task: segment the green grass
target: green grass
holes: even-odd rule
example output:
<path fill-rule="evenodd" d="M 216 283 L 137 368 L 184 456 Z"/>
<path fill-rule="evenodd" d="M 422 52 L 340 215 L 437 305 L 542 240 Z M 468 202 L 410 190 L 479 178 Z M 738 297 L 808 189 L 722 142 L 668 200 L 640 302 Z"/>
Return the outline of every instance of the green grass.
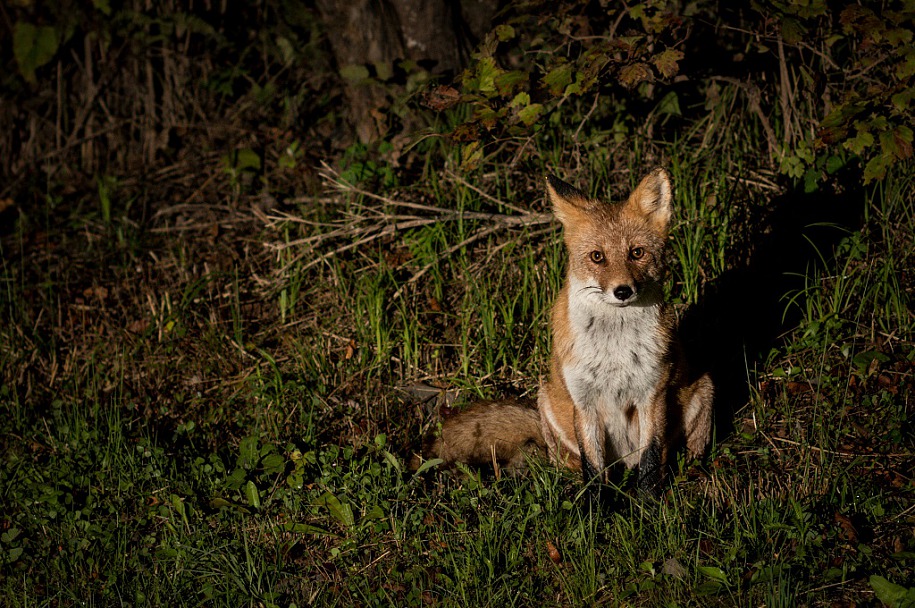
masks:
<path fill-rule="evenodd" d="M 286 209 L 308 223 L 223 223 L 217 239 L 203 227 L 188 239 L 178 232 L 137 233 L 113 189 L 97 187 L 103 222 L 48 212 L 42 230 L 56 238 L 36 242 L 36 228 L 24 220 L 2 246 L 0 352 L 3 462 L 0 468 L 0 595 L 9 606 L 130 605 L 764 606 L 872 605 L 915 586 L 911 409 L 915 354 L 912 312 L 913 180 L 903 168 L 853 199 L 861 226 L 845 227 L 841 238 L 809 259 L 800 288 L 777 296 L 790 319 L 762 353 L 744 352 L 747 365 L 731 384 L 743 385 L 744 402 L 726 404 L 711 455 L 701 463 L 680 462 L 669 490 L 658 502 L 638 495 L 628 483 L 607 489 L 607 504 L 590 504 L 577 475 L 534 461 L 528 474 L 514 478 L 430 467 L 414 475 L 405 464 L 437 422 L 436 406 L 457 393 L 459 406 L 480 397 L 533 396 L 549 357 L 548 311 L 563 279 L 564 251 L 555 225 L 501 226 L 486 215 L 545 211 L 540 181 L 547 170 L 618 200 L 654 164 L 670 166 L 677 184 L 670 295 L 678 305 L 697 304 L 726 275 L 751 263 L 762 229 L 751 222 L 779 194 L 749 160 L 762 146 L 750 127 L 721 114 L 679 142 L 665 144 L 635 136 L 631 149 L 597 150 L 613 133 L 591 133 L 595 152 L 571 178 L 559 142 L 532 143 L 525 171 L 510 173 L 498 157 L 464 178 L 490 199 L 432 167 L 440 152 L 428 152 L 422 180 L 397 188 L 367 182 L 364 187 L 388 202 L 352 192 Z M 438 213 L 402 206 L 402 201 L 465 214 L 387 233 L 358 247 L 346 248 L 367 233 L 321 237 L 340 227 L 383 225 Z M 397 389 L 421 383 L 441 392 L 423 403 Z M 312 236 L 307 245 L 264 249 Z M 456 172 L 459 153 L 443 159 Z"/>

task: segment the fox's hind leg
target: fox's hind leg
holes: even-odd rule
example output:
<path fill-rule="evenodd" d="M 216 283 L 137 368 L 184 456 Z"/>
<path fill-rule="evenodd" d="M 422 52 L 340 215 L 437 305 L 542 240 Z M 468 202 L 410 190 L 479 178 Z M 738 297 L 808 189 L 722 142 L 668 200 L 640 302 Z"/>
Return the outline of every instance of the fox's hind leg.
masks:
<path fill-rule="evenodd" d="M 700 457 L 704 454 L 711 439 L 713 416 L 714 387 L 709 375 L 705 374 L 693 383 L 682 404 L 683 409 L 682 418 L 687 450 L 690 457 Z"/>

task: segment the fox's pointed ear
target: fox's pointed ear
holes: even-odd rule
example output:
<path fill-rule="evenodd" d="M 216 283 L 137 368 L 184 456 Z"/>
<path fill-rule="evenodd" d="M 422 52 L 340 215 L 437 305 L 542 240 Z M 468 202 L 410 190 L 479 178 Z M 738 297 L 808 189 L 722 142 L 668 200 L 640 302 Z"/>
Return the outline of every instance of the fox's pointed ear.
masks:
<path fill-rule="evenodd" d="M 579 217 L 586 211 L 589 204 L 587 196 L 576 188 L 552 175 L 546 175 L 546 189 L 556 217 L 565 225 Z"/>
<path fill-rule="evenodd" d="M 666 235 L 669 229 L 672 213 L 672 187 L 669 173 L 664 169 L 659 167 L 654 170 L 643 179 L 630 196 L 626 205 L 626 211 L 634 213 L 648 220 L 654 229 L 659 233 Z"/>

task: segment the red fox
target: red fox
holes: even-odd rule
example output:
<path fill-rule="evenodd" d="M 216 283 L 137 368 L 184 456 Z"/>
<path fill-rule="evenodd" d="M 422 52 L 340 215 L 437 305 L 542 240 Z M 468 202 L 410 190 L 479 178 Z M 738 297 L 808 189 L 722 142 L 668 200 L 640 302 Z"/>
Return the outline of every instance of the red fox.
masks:
<path fill-rule="evenodd" d="M 441 436 L 428 447 L 426 456 L 475 464 L 497 461 L 509 467 L 523 466 L 525 453 L 546 450 L 552 462 L 582 471 L 586 483 L 596 477 L 605 481 L 609 466 L 620 461 L 629 468 L 638 467 L 638 487 L 656 492 L 671 451 L 684 442 L 690 456 L 702 456 L 711 438 L 713 383 L 707 374 L 691 379 L 676 333 L 676 320 L 663 298 L 664 254 L 671 218 L 672 188 L 669 173 L 659 167 L 643 179 L 624 204 L 609 204 L 594 200 L 569 184 L 549 175 L 545 184 L 555 215 L 562 223 L 568 258 L 567 277 L 552 309 L 552 354 L 549 380 L 540 386 L 536 410 L 513 403 L 481 403 L 444 422 Z"/>

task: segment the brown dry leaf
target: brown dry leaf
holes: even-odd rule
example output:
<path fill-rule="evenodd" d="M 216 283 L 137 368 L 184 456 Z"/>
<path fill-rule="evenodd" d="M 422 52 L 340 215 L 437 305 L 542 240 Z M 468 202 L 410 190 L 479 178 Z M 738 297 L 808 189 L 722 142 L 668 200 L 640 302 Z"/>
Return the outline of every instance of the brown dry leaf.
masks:
<path fill-rule="evenodd" d="M 386 263 L 390 266 L 394 268 L 400 267 L 405 263 L 413 258 L 413 254 L 408 247 L 398 247 L 393 249 L 385 251 L 384 255 Z"/>
<path fill-rule="evenodd" d="M 423 97 L 423 105 L 436 111 L 443 111 L 457 104 L 460 100 L 460 93 L 452 87 L 441 85 L 433 88 L 425 93 Z"/>
<path fill-rule="evenodd" d="M 141 334 L 145 332 L 149 326 L 149 320 L 144 318 L 134 321 L 127 326 L 127 330 L 132 333 L 137 334 Z"/>
<path fill-rule="evenodd" d="M 438 312 L 442 312 L 442 307 L 439 301 L 434 297 L 430 296 L 428 299 L 428 304 L 431 311 Z"/>
<path fill-rule="evenodd" d="M 813 390 L 810 384 L 806 382 L 795 382 L 791 381 L 793 382 L 788 382 L 786 387 L 789 394 L 797 394 L 808 393 Z"/>
<path fill-rule="evenodd" d="M 905 550 L 905 546 L 900 537 L 895 537 L 893 543 L 893 549 L 894 553 L 900 553 Z"/>
<path fill-rule="evenodd" d="M 13 206 L 14 204 L 13 199 L 9 198 L 0 199 L 0 213 Z"/>
<path fill-rule="evenodd" d="M 841 531 L 839 535 L 842 539 L 847 540 L 852 543 L 857 542 L 858 537 L 858 533 L 852 521 L 847 517 L 838 512 L 836 512 L 834 516 L 835 521 L 839 524 Z"/>
<path fill-rule="evenodd" d="M 620 84 L 626 88 L 631 88 L 642 82 L 653 80 L 653 75 L 651 69 L 647 64 L 639 62 L 622 68 L 619 73 L 618 79 Z"/>
<path fill-rule="evenodd" d="M 681 51 L 673 49 L 668 49 L 652 58 L 652 61 L 660 73 L 669 78 L 675 76 L 679 70 L 678 62 L 683 59 L 684 55 Z"/>
<path fill-rule="evenodd" d="M 546 549 L 549 556 L 552 562 L 558 564 L 562 562 L 562 557 L 560 552 L 552 542 L 548 541 L 546 543 Z"/>
<path fill-rule="evenodd" d="M 346 347 L 344 357 L 345 360 L 349 360 L 353 357 L 355 352 L 356 344 L 354 340 L 350 340 Z"/>
<path fill-rule="evenodd" d="M 88 298 L 96 297 L 100 300 L 106 300 L 109 294 L 108 289 L 102 286 L 95 286 L 87 288 L 83 291 L 83 295 Z"/>

